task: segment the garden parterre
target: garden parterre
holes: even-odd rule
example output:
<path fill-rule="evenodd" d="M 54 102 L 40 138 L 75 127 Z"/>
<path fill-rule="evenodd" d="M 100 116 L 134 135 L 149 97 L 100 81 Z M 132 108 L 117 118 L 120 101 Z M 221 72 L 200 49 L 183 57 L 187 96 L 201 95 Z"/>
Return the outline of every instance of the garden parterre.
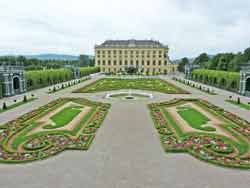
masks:
<path fill-rule="evenodd" d="M 215 164 L 227 167 L 242 168 L 250 169 L 250 152 L 249 148 L 250 134 L 250 123 L 233 114 L 206 101 L 195 99 L 175 99 L 167 102 L 149 104 L 149 106 L 155 126 L 158 131 L 162 145 L 166 152 L 187 152 L 199 159 Z M 224 130 L 225 134 L 220 134 L 216 132 L 196 130 L 188 132 L 183 130 L 183 126 L 168 110 L 169 108 L 176 107 L 176 108 L 191 103 L 199 107 L 221 121 L 221 123 L 216 125 L 215 128 Z"/>
<path fill-rule="evenodd" d="M 0 162 L 5 163 L 20 163 L 43 159 L 59 153 L 67 149 L 87 150 L 92 142 L 98 129 L 102 123 L 107 113 L 110 106 L 109 104 L 94 102 L 80 98 L 61 98 L 26 114 L 17 119 L 0 126 Z M 47 116 L 51 122 L 55 123 L 54 128 L 51 124 L 49 128 L 46 122 L 40 122 L 39 120 Z M 58 114 L 63 115 L 63 118 L 57 118 Z M 78 118 L 78 121 L 74 120 Z"/>
<path fill-rule="evenodd" d="M 188 94 L 188 92 L 181 89 L 164 80 L 159 79 L 155 78 L 154 79 L 150 78 L 127 79 L 108 78 L 103 78 L 105 79 L 101 79 L 75 91 L 77 93 L 90 93 L 106 91 L 114 90 L 127 89 L 137 89 L 142 90 L 155 91 L 170 94 Z"/>

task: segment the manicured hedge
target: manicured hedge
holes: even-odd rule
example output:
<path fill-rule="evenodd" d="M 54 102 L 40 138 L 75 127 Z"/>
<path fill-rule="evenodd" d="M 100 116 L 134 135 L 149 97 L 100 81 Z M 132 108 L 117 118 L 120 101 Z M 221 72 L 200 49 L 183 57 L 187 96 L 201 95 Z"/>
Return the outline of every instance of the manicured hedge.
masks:
<path fill-rule="evenodd" d="M 47 70 L 29 71 L 25 72 L 25 76 L 27 87 L 28 90 L 30 90 L 45 87 L 50 85 L 55 84 L 73 79 L 73 73 L 71 70 L 67 69 L 50 69 L 52 70 Z"/>
<path fill-rule="evenodd" d="M 85 68 L 80 68 L 80 73 L 81 77 L 82 77 L 95 73 L 100 72 L 100 68 L 98 67 L 83 67 Z"/>
<path fill-rule="evenodd" d="M 237 72 L 218 71 L 216 70 L 198 69 L 192 71 L 192 79 L 196 81 L 202 82 L 202 83 L 225 89 L 237 92 L 239 89 L 240 78 L 240 74 Z"/>
<path fill-rule="evenodd" d="M 51 69 L 49 70 L 43 70 L 29 71 L 25 72 L 25 76 L 27 88 L 27 90 L 31 90 L 40 88 L 48 86 L 62 82 L 68 81 L 74 79 L 73 72 L 69 69 Z M 83 67 L 85 68 L 80 68 L 81 77 L 83 77 L 93 73 L 99 72 L 99 68 L 97 67 Z"/>

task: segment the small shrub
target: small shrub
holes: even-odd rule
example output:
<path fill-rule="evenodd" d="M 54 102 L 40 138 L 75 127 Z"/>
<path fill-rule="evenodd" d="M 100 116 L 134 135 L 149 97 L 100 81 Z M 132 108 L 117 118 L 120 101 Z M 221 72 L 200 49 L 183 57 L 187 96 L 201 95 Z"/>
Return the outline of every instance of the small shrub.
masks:
<path fill-rule="evenodd" d="M 27 102 L 27 97 L 28 96 L 24 95 L 23 102 Z"/>
<path fill-rule="evenodd" d="M 237 100 L 237 104 L 241 104 L 240 98 L 238 96 Z"/>
<path fill-rule="evenodd" d="M 7 109 L 6 101 L 5 103 L 4 101 L 2 109 L 5 110 Z"/>

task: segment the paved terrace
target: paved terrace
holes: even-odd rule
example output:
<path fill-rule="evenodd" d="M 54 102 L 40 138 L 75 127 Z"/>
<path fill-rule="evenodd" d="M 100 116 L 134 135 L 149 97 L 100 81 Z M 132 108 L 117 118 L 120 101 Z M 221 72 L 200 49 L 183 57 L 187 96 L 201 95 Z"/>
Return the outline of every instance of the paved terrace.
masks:
<path fill-rule="evenodd" d="M 94 94 L 71 94 L 71 91 L 81 87 L 95 80 L 94 79 L 50 95 L 46 93 L 46 89 L 37 90 L 33 92 L 39 99 L 16 108 L 4 113 L 0 114 L 0 123 L 6 122 L 59 97 L 71 96 L 72 97 L 85 97 L 93 100 L 108 101 L 112 103 L 111 109 L 100 130 L 99 130 L 91 148 L 87 152 L 81 151 L 67 151 L 48 159 L 31 163 L 19 165 L 12 165 L 0 164 L 0 188 L 55 188 L 101 187 L 104 188 L 157 188 L 165 187 L 184 188 L 199 188 L 203 187 L 210 188 L 225 187 L 229 188 L 233 187 L 242 188 L 249 187 L 250 183 L 250 171 L 230 169 L 215 166 L 198 160 L 187 154 L 166 154 L 162 148 L 148 111 L 146 105 L 149 101 L 145 100 L 139 101 L 132 101 L 122 102 L 118 100 L 103 100 L 105 92 Z M 208 95 L 187 86 L 171 81 L 177 85 L 193 93 L 189 96 L 185 95 L 167 95 L 154 92 L 155 97 L 154 101 L 159 101 L 170 100 L 175 97 L 197 97 L 205 99 L 217 105 L 222 106 L 226 109 L 250 120 L 250 113 L 246 110 L 240 109 L 224 101 L 229 95 L 236 95 L 224 91 L 215 96 Z M 245 98 L 242 100 L 249 100 Z"/>

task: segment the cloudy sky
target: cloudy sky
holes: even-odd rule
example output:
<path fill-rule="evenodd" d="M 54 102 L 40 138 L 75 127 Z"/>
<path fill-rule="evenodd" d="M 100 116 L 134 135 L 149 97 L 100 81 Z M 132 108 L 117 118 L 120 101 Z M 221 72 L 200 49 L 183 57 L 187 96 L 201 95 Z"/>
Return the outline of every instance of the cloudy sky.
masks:
<path fill-rule="evenodd" d="M 41 53 L 80 54 L 94 54 L 94 45 L 102 42 L 107 39 L 156 39 L 170 46 L 170 55 L 171 59 L 180 58 L 184 56 L 193 57 L 205 51 L 211 54 L 227 51 L 238 52 L 250 46 L 250 0 L 0 0 L 0 54 L 34 54 Z"/>

